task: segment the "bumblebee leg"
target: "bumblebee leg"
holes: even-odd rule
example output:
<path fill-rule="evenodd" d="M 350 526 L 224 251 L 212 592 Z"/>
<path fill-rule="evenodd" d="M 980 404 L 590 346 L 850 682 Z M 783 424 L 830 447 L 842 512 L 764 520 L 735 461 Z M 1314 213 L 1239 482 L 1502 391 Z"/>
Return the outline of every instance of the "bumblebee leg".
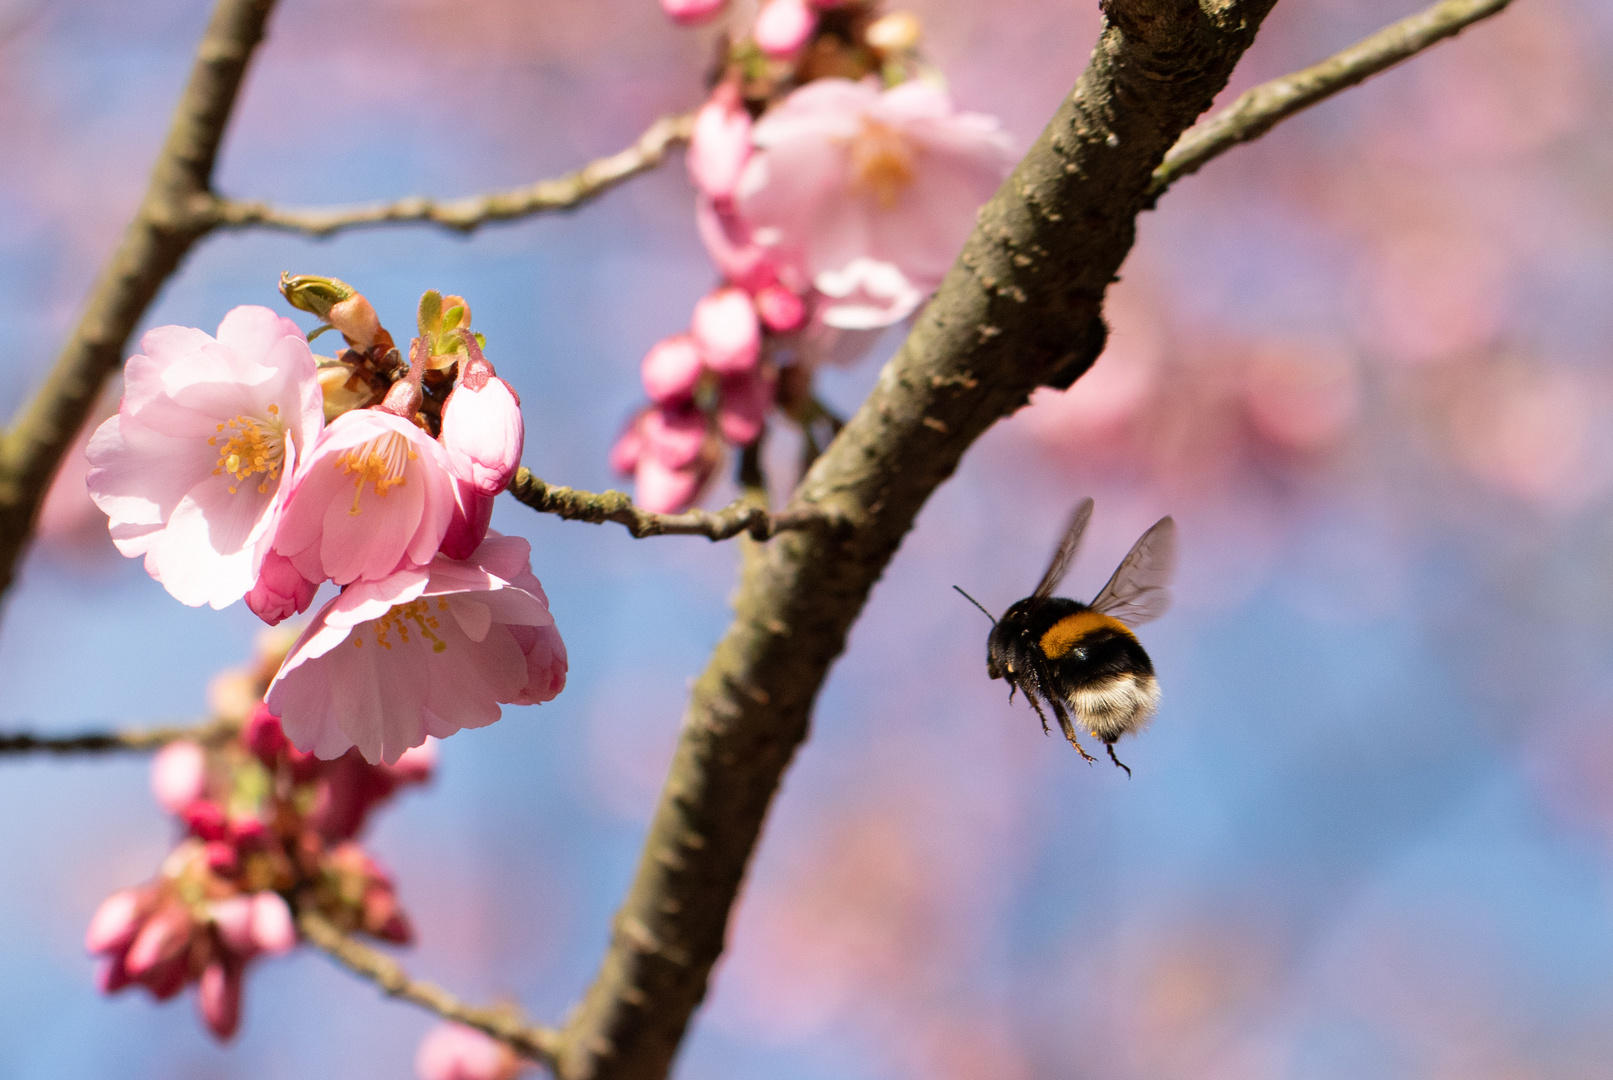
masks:
<path fill-rule="evenodd" d="M 1115 754 L 1112 743 L 1106 741 L 1105 745 L 1108 755 L 1115 764 L 1126 772 L 1128 778 L 1132 776 L 1132 771 L 1122 762 L 1118 758 Z"/>
<path fill-rule="evenodd" d="M 1061 702 L 1055 697 L 1050 696 L 1048 700 L 1054 711 L 1063 732 L 1070 743 L 1090 765 L 1097 760 L 1091 756 L 1078 741 L 1074 727 L 1066 710 Z"/>
<path fill-rule="evenodd" d="M 1050 728 L 1047 719 L 1040 706 L 1035 695 L 1027 692 L 1027 699 L 1039 717 L 1044 731 L 1044 735 L 1050 735 Z"/>

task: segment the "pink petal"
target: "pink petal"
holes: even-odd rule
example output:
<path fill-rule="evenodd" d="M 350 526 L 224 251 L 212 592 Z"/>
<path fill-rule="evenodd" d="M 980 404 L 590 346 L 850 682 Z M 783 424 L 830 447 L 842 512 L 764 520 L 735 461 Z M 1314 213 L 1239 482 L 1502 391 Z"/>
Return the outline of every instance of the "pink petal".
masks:
<path fill-rule="evenodd" d="M 769 0 L 758 14 L 753 33 L 757 46 L 769 56 L 788 56 L 802 47 L 815 31 L 817 20 L 816 14 L 804 0 Z"/>
<path fill-rule="evenodd" d="M 178 740 L 165 746 L 154 756 L 152 764 L 151 786 L 158 803 L 171 813 L 179 813 L 204 795 L 206 783 L 206 753 L 199 744 L 188 740 Z"/>
<path fill-rule="evenodd" d="M 661 5 L 665 13 L 676 22 L 682 25 L 695 25 L 709 20 L 721 11 L 728 0 L 661 0 Z"/>
<path fill-rule="evenodd" d="M 736 87 L 731 82 L 721 84 L 697 113 L 686 159 L 691 178 L 699 190 L 711 199 L 722 201 L 732 197 L 751 150 L 750 135 L 752 123 L 749 113 L 740 101 Z"/>

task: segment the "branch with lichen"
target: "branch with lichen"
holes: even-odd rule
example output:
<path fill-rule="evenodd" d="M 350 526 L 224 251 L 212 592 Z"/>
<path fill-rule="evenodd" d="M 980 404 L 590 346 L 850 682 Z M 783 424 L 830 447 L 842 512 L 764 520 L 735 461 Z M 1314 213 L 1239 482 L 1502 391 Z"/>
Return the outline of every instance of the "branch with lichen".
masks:
<path fill-rule="evenodd" d="M 1154 172 L 1150 194 L 1156 196 L 1175 182 L 1236 145 L 1256 139 L 1283 120 L 1409 58 L 1477 22 L 1501 12 L 1511 0 L 1441 0 L 1426 9 L 1386 27 L 1317 64 L 1259 85 L 1239 97 L 1233 104 L 1186 132 Z"/>
<path fill-rule="evenodd" d="M 61 736 L 48 736 L 22 732 L 0 733 L 0 755 L 48 754 L 52 755 L 99 754 L 122 752 L 145 752 L 155 750 L 175 741 L 188 740 L 207 745 L 214 745 L 232 738 L 240 728 L 233 720 L 214 720 L 206 723 L 182 726 L 163 726 L 136 730 L 90 732 Z"/>
<path fill-rule="evenodd" d="M 428 224 L 467 233 L 488 224 L 519 219 L 541 213 L 574 209 L 594 199 L 628 179 L 658 167 L 672 148 L 688 141 L 693 125 L 693 113 L 657 119 L 630 147 L 594 161 L 569 174 L 514 189 L 451 200 L 438 200 L 422 196 L 371 204 L 324 208 L 277 208 L 265 203 L 215 197 L 207 209 L 215 226 L 226 228 L 261 227 L 322 237 L 351 229 L 410 223 Z"/>
<path fill-rule="evenodd" d="M 235 104 L 249 60 L 261 39 L 275 0 L 218 0 L 138 211 L 96 283 L 78 323 L 40 389 L 0 438 L 0 595 L 9 588 L 41 502 L 63 456 L 87 418 L 107 378 L 118 368 L 126 341 L 158 291 L 192 247 L 211 228 L 195 211 L 197 202 L 206 200 L 221 139 Z"/>
<path fill-rule="evenodd" d="M 616 490 L 594 493 L 545 483 L 524 467 L 518 470 L 508 490 L 516 499 L 535 510 L 568 519 L 592 523 L 617 522 L 638 538 L 662 535 L 703 536 L 716 542 L 744 534 L 762 542 L 784 532 L 834 527 L 842 523 L 838 517 L 821 507 L 770 512 L 752 499 L 739 499 L 719 511 L 692 510 L 675 514 L 652 513 L 635 506 L 628 495 Z"/>
<path fill-rule="evenodd" d="M 514 1009 L 468 1006 L 435 984 L 410 978 L 400 965 L 385 955 L 345 934 L 322 915 L 305 910 L 297 915 L 297 925 L 304 939 L 328 954 L 352 972 L 373 982 L 386 994 L 418 1005 L 446 1019 L 477 1029 L 509 1046 L 520 1055 L 552 1067 L 559 1035 L 552 1030 L 527 1024 Z"/>

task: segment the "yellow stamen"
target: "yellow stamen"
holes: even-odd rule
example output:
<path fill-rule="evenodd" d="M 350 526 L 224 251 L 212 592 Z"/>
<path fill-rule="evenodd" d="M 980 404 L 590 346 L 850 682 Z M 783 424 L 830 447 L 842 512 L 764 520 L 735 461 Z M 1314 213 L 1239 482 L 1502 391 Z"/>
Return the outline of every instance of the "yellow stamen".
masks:
<path fill-rule="evenodd" d="M 415 630 L 416 639 L 422 643 L 429 641 L 432 653 L 441 653 L 447 649 L 447 644 L 437 636 L 436 631 L 440 625 L 438 618 L 430 613 L 430 603 L 424 599 L 417 599 L 406 604 L 396 605 L 373 623 L 375 640 L 379 647 L 390 650 L 394 647 L 389 637 L 395 631 L 401 644 L 409 645 L 411 625 Z M 447 608 L 447 600 L 439 598 L 437 606 L 440 611 Z M 356 647 L 361 646 L 363 640 L 355 634 L 354 641 Z"/>
<path fill-rule="evenodd" d="M 897 129 L 874 120 L 864 119 L 862 128 L 849 144 L 855 185 L 870 189 L 884 209 L 893 208 L 901 190 L 910 185 L 914 177 L 914 147 Z"/>
<path fill-rule="evenodd" d="M 336 456 L 335 465 L 341 472 L 355 476 L 355 492 L 350 515 L 360 514 L 360 496 L 366 483 L 373 484 L 378 497 L 384 498 L 391 487 L 405 485 L 407 463 L 418 455 L 403 435 L 395 432 L 388 432 Z"/>
<path fill-rule="evenodd" d="M 219 433 L 227 433 L 213 475 L 228 474 L 234 481 L 228 489 L 231 494 L 237 493 L 240 482 L 255 476 L 262 476 L 256 490 L 266 494 L 270 483 L 280 477 L 285 455 L 285 428 L 274 416 L 279 412 L 272 404 L 268 410 L 272 418 L 266 421 L 244 415 L 238 415 L 216 426 Z M 208 439 L 209 446 L 219 446 L 219 436 Z"/>

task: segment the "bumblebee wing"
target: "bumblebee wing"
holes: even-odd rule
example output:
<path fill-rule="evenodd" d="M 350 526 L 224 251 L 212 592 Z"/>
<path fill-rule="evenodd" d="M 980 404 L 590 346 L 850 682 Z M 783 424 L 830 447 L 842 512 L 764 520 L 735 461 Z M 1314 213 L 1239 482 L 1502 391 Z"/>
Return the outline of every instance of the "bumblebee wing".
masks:
<path fill-rule="evenodd" d="M 1062 539 L 1041 581 L 1032 594 L 1035 598 L 1048 598 L 1064 577 L 1077 550 L 1093 510 L 1094 503 L 1091 497 L 1082 500 L 1073 512 Z"/>
<path fill-rule="evenodd" d="M 1163 615 L 1170 603 L 1169 582 L 1174 572 L 1176 559 L 1176 532 L 1173 518 L 1167 515 L 1142 535 L 1090 606 L 1098 612 L 1109 615 L 1130 626 L 1142 625 Z"/>

